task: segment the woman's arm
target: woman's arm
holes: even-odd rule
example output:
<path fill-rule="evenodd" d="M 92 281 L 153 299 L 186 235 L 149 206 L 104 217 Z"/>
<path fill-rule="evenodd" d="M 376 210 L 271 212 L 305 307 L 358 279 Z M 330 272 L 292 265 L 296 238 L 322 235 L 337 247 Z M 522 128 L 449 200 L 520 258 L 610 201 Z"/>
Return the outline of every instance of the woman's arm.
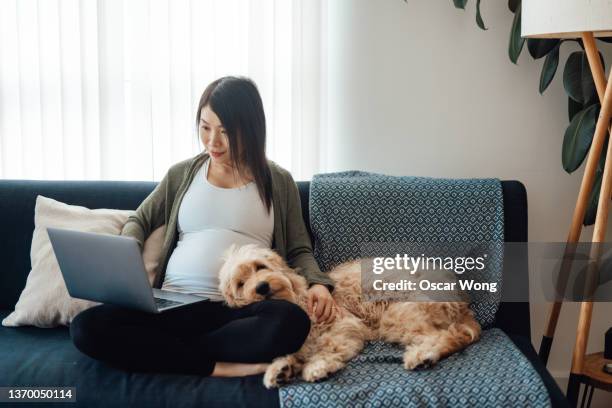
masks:
<path fill-rule="evenodd" d="M 313 255 L 310 237 L 307 231 L 302 214 L 299 190 L 291 175 L 287 171 L 287 190 L 288 194 L 286 226 L 287 234 L 287 260 L 290 266 L 305 277 L 310 287 L 308 291 L 308 311 L 310 315 L 315 317 L 317 322 L 330 322 L 335 319 L 337 307 L 331 295 L 334 288 L 333 280 L 326 274 L 321 271 Z"/>
<path fill-rule="evenodd" d="M 331 293 L 334 288 L 334 284 L 327 274 L 323 273 L 320 269 L 314 257 L 310 238 L 303 219 L 300 199 L 298 187 L 290 173 L 287 172 L 286 186 L 288 195 L 286 223 L 287 235 L 287 261 L 290 267 L 297 269 L 299 273 L 305 277 L 309 285 L 321 284 L 327 287 Z"/>
<path fill-rule="evenodd" d="M 127 221 L 122 230 L 120 235 L 129 236 L 136 239 L 142 249 L 145 241 L 155 229 L 164 224 L 165 220 L 166 199 L 168 191 L 168 172 L 163 179 L 142 203 L 138 207 L 134 215 L 129 216 Z"/>

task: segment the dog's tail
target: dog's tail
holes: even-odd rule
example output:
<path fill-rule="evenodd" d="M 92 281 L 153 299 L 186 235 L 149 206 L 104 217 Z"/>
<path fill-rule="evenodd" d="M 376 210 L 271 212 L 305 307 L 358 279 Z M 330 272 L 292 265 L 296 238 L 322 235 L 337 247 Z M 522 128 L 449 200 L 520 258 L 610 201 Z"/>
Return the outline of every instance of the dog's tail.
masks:
<path fill-rule="evenodd" d="M 481 333 L 481 327 L 475 319 L 471 315 L 466 315 L 459 321 L 451 324 L 448 329 L 451 334 L 456 340 L 459 344 L 461 348 L 465 347 L 470 344 L 479 340 Z"/>
<path fill-rule="evenodd" d="M 439 331 L 435 341 L 435 347 L 439 354 L 440 359 L 448 356 L 462 350 L 479 339 L 481 332 L 481 327 L 471 316 L 467 315 L 460 321 L 452 323 L 447 330 L 443 330 Z"/>

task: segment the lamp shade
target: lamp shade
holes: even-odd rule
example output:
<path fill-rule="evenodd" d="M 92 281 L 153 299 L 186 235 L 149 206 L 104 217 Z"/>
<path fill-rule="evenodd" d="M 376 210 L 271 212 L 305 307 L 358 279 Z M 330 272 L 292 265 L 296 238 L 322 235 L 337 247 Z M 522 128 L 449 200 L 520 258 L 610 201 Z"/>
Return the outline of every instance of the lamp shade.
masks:
<path fill-rule="evenodd" d="M 525 37 L 546 38 L 579 38 L 582 32 L 592 32 L 596 36 L 612 36 L 612 0 L 522 0 L 521 21 L 521 35 Z"/>

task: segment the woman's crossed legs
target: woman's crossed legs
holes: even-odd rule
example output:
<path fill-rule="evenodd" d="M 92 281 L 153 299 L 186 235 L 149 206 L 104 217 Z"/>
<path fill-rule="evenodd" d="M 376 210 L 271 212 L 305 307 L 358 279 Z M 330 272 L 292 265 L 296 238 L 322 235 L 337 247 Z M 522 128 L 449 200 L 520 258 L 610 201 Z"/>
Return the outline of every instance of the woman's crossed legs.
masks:
<path fill-rule="evenodd" d="M 70 331 L 73 342 L 78 349 L 89 356 L 119 368 L 131 371 L 160 372 L 205 375 L 212 375 L 216 362 L 266 363 L 277 357 L 295 352 L 301 347 L 310 329 L 310 320 L 303 310 L 296 305 L 280 300 L 266 300 L 233 310 L 221 302 L 201 302 L 156 314 L 143 312 L 107 304 L 99 305 L 81 312 L 71 322 Z"/>

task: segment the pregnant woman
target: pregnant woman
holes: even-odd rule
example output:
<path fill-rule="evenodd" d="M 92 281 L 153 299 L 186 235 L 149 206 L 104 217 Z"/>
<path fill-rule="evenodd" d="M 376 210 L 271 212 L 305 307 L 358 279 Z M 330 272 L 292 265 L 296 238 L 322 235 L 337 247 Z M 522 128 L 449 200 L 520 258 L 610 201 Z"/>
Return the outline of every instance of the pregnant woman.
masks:
<path fill-rule="evenodd" d="M 309 237 L 302 216 L 298 189 L 290 173 L 265 157 L 266 127 L 262 101 L 256 86 L 249 78 L 225 77 L 212 82 L 201 96 L 196 119 L 204 151 L 195 157 L 173 165 L 163 179 L 125 224 L 121 234 L 137 239 L 142 249 L 144 241 L 158 227 L 166 225 L 163 249 L 153 286 L 161 289 L 205 296 L 212 299 L 157 314 L 151 314 L 106 304 L 87 309 L 76 316 L 70 326 L 71 337 L 77 348 L 91 357 L 126 370 L 221 376 L 241 376 L 262 373 L 273 358 L 295 352 L 301 347 L 310 329 L 310 318 L 298 306 L 281 300 L 264 300 L 236 310 L 225 305 L 218 289 L 218 272 L 222 264 L 221 255 L 231 244 L 254 244 L 274 249 L 305 277 L 309 284 L 309 311 L 316 320 L 331 321 L 335 314 L 335 305 L 330 293 L 334 284 L 318 267 L 313 256 Z"/>

